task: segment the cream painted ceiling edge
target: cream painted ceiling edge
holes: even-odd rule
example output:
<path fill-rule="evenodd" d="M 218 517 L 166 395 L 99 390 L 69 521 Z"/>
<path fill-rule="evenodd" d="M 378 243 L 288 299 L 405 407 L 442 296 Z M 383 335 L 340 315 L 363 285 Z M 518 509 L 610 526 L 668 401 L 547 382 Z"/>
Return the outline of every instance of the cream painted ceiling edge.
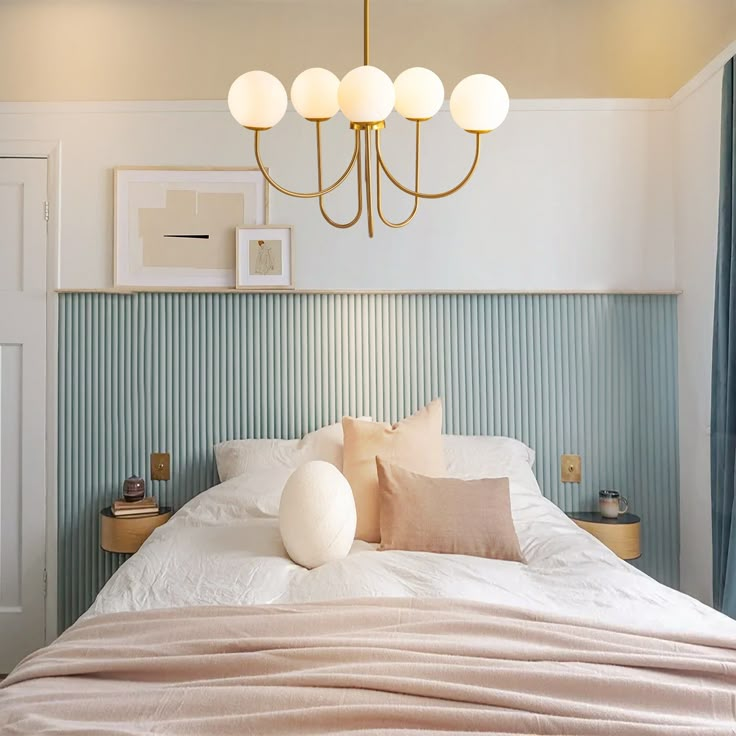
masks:
<path fill-rule="evenodd" d="M 359 0 L 272 0 L 265 2 L 222 0 L 195 3 L 187 0 L 9 0 L 0 3 L 0 42 L 4 63 L 0 67 L 0 100 L 137 100 L 224 99 L 231 80 L 247 69 L 263 68 L 287 82 L 308 66 L 326 66 L 340 76 L 361 62 L 361 7 Z M 480 70 L 504 80 L 512 98 L 668 98 L 736 36 L 736 2 L 730 0 L 456 0 L 375 0 L 373 16 L 374 60 L 393 77 L 408 66 L 425 65 L 440 75 L 449 91 L 466 74 Z"/>

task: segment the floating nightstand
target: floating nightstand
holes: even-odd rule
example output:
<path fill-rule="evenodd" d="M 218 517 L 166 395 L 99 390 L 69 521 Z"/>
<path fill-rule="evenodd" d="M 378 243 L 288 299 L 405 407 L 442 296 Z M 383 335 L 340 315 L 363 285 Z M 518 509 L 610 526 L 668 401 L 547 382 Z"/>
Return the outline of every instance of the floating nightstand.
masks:
<path fill-rule="evenodd" d="M 634 560 L 641 556 L 640 538 L 641 534 L 641 518 L 631 513 L 620 514 L 617 518 L 607 518 L 596 512 L 575 512 L 567 514 L 578 526 L 591 534 L 604 544 L 622 559 L 627 560 Z"/>
<path fill-rule="evenodd" d="M 137 516 L 114 516 L 109 506 L 100 511 L 100 546 L 105 551 L 129 554 L 135 553 L 154 530 L 165 523 L 172 515 L 172 507 L 161 507 L 158 513 L 154 514 Z"/>

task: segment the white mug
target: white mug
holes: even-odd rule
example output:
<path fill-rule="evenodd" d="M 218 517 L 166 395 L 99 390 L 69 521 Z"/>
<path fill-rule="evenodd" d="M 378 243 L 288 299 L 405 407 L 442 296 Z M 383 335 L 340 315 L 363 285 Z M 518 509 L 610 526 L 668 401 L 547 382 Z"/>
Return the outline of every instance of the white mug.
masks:
<path fill-rule="evenodd" d="M 629 507 L 628 500 L 619 493 L 621 492 L 614 490 L 601 490 L 599 493 L 599 507 L 601 515 L 606 518 L 617 518 L 621 513 L 625 513 Z"/>

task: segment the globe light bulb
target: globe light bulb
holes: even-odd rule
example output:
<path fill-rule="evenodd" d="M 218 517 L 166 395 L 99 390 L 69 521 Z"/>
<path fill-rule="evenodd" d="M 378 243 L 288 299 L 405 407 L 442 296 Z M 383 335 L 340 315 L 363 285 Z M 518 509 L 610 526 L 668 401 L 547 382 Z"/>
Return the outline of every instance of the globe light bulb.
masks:
<path fill-rule="evenodd" d="M 395 96 L 395 105 L 397 112 L 407 119 L 413 121 L 430 119 L 439 111 L 444 100 L 444 89 L 441 79 L 433 72 L 423 67 L 414 67 L 406 70 L 399 75 L 394 82 Z"/>
<path fill-rule="evenodd" d="M 310 68 L 299 74 L 294 81 L 291 88 L 291 101 L 297 112 L 304 118 L 310 120 L 327 120 L 333 117 L 339 110 L 338 97 L 338 89 L 340 82 L 337 76 L 330 71 L 322 68 Z"/>
<path fill-rule="evenodd" d="M 338 96 L 339 106 L 344 115 L 353 123 L 375 123 L 384 121 L 392 111 L 395 99 L 395 93 L 393 84 L 388 76 L 382 70 L 372 66 L 360 66 L 347 73 L 340 83 L 338 90 Z"/>
<path fill-rule="evenodd" d="M 508 94 L 503 84 L 493 77 L 483 74 L 476 74 L 465 78 L 453 90 L 450 100 L 450 111 L 454 120 L 460 127 L 469 132 L 480 133 L 489 132 L 499 127 L 503 122 L 508 114 L 510 102 Z"/>
<path fill-rule="evenodd" d="M 287 106 L 287 96 L 284 87 L 276 77 L 264 71 L 250 71 L 240 76 L 232 83 L 228 95 L 228 106 L 231 113 L 241 126 L 252 129 L 268 129 L 276 125 L 284 116 Z"/>

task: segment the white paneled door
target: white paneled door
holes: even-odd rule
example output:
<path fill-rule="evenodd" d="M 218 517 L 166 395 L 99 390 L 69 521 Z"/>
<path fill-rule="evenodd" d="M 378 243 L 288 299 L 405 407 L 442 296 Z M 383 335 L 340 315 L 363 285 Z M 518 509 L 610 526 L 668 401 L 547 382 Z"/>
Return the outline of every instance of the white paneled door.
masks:
<path fill-rule="evenodd" d="M 8 673 L 24 656 L 45 643 L 46 398 L 46 269 L 47 247 L 47 159 L 0 158 L 0 673 Z"/>

